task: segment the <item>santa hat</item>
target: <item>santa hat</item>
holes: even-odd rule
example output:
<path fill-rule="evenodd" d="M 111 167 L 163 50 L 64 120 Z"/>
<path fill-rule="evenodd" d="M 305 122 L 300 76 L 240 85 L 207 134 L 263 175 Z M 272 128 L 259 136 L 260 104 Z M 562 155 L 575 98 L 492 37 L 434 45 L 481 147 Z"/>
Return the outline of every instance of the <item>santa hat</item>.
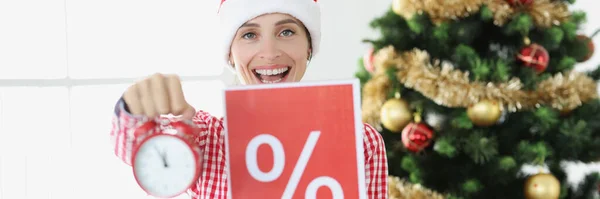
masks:
<path fill-rule="evenodd" d="M 221 38 L 221 50 L 224 61 L 228 65 L 231 43 L 238 29 L 245 23 L 250 20 L 263 14 L 278 13 L 289 14 L 302 22 L 308 31 L 312 41 L 312 46 L 311 57 L 318 53 L 321 36 L 320 9 L 317 0 L 221 0 L 221 2 L 218 13 L 220 21 L 220 30 L 219 35 Z"/>

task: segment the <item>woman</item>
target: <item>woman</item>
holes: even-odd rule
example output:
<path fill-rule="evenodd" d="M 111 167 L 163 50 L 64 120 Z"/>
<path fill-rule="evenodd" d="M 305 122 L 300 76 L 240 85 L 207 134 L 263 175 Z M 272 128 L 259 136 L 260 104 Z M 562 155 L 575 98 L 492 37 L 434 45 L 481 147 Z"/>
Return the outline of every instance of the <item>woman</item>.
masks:
<path fill-rule="evenodd" d="M 308 62 L 318 52 L 320 39 L 320 9 L 314 0 L 228 0 L 220 3 L 219 14 L 221 21 L 222 49 L 224 61 L 235 73 L 240 82 L 245 85 L 300 81 L 304 75 Z M 179 78 L 174 75 L 155 74 L 130 86 L 116 105 L 111 136 L 115 145 L 115 154 L 130 166 L 133 136 L 131 132 L 145 119 L 167 114 L 180 115 L 184 119 L 191 119 L 203 130 L 196 139 L 198 144 L 205 153 L 203 172 L 198 182 L 189 192 L 195 198 L 226 199 L 227 189 L 227 181 L 223 124 L 223 120 L 203 111 L 197 111 L 185 101 Z M 366 123 L 364 129 L 364 150 L 367 193 L 369 198 L 378 199 L 387 198 L 387 162 L 383 140 L 378 132 Z"/>

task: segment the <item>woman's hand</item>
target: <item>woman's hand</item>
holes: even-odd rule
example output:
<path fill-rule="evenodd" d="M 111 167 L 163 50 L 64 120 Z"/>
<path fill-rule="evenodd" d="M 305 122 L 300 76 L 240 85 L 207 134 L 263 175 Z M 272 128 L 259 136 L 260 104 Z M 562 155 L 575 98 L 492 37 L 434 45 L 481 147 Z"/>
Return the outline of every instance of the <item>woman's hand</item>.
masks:
<path fill-rule="evenodd" d="M 185 119 L 189 120 L 192 119 L 196 111 L 185 99 L 182 89 L 180 78 L 176 75 L 165 75 L 158 73 L 146 78 L 134 84 L 127 89 L 123 96 L 124 100 L 128 107 L 130 112 L 135 115 L 141 115 L 149 117 L 155 117 L 162 115 L 171 114 L 177 116 L 181 116 Z"/>

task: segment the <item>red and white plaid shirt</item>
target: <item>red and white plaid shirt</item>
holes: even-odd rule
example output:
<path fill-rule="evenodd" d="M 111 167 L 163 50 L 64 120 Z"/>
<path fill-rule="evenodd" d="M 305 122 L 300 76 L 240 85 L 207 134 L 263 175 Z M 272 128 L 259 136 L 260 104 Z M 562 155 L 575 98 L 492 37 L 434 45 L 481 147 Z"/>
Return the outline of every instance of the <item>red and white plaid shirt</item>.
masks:
<path fill-rule="evenodd" d="M 204 152 L 203 161 L 203 171 L 197 183 L 187 192 L 195 199 L 225 199 L 227 196 L 227 179 L 224 138 L 224 133 L 223 118 L 217 118 L 206 112 L 199 110 L 193 120 L 196 125 L 202 130 L 196 139 L 197 143 Z M 388 174 L 386 153 L 382 136 L 371 126 L 365 123 L 364 128 L 364 140 L 363 144 L 364 150 L 367 194 L 369 199 L 383 199 L 387 198 L 387 192 L 388 188 L 387 179 Z M 136 127 L 144 122 L 144 118 L 139 117 L 135 117 L 126 112 L 122 104 L 116 106 L 115 113 L 112 122 L 112 129 L 110 133 L 111 138 L 114 144 L 114 152 L 122 161 L 131 166 L 132 148 L 135 139 L 133 133 Z"/>

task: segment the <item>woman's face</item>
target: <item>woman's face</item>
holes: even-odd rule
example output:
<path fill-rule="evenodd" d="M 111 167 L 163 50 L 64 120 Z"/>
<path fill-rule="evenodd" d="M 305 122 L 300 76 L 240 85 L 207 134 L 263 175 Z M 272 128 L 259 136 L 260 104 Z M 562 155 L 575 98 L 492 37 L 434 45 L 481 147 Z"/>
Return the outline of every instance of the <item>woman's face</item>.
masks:
<path fill-rule="evenodd" d="M 285 14 L 266 14 L 253 19 L 247 22 L 240 27 L 233 39 L 231 48 L 230 61 L 234 64 L 237 75 L 242 84 L 259 84 L 289 82 L 296 82 L 300 81 L 305 73 L 310 51 L 309 46 L 308 34 L 302 23 L 289 15 Z"/>

